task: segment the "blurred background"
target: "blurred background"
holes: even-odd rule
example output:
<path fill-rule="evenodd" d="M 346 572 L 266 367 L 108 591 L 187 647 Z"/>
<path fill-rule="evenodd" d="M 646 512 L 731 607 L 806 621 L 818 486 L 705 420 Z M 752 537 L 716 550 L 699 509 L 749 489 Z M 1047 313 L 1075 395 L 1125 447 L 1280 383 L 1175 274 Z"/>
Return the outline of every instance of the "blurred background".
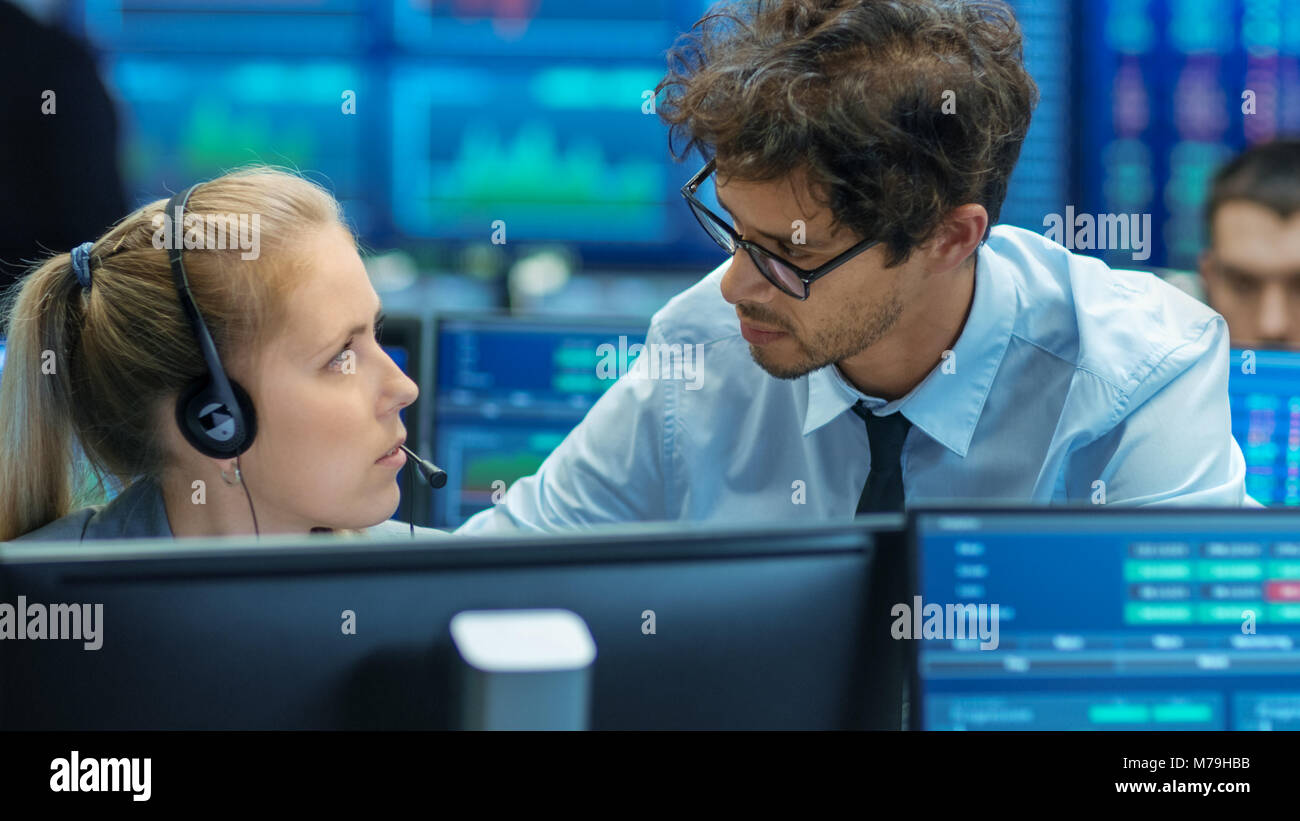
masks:
<path fill-rule="evenodd" d="M 23 238 L 36 237 L 45 249 L 66 250 L 140 204 L 246 163 L 268 162 L 298 169 L 335 192 L 363 243 L 369 268 L 389 310 L 422 319 L 391 346 L 420 380 L 431 409 L 412 424 L 422 451 L 460 478 L 419 520 L 447 526 L 491 502 L 491 478 L 530 473 L 610 382 L 591 376 L 596 340 L 638 340 L 651 313 L 724 260 L 677 194 L 701 162 L 673 163 L 663 127 L 646 99 L 665 71 L 664 52 L 710 5 L 702 0 L 221 0 L 25 0 L 16 4 L 44 33 L 6 17 L 10 76 L 43 76 L 30 60 L 56 65 L 79 53 L 99 75 L 107 105 L 102 121 L 73 134 L 59 158 L 116 156 L 117 177 L 79 177 L 68 200 L 84 203 L 83 229 L 23 227 L 0 256 L 12 266 Z M 1191 291 L 1202 238 L 1201 208 L 1213 170 L 1243 147 L 1300 130 L 1300 3 L 1293 0 L 1012 0 L 1026 36 L 1027 64 L 1042 94 L 1000 221 L 1043 232 L 1045 215 L 1064 212 L 1151 214 L 1151 257 L 1137 264 L 1128 249 L 1094 252 L 1119 268 L 1149 267 Z M 18 205 L 25 155 L 6 152 L 8 212 L 38 211 Z M 448 319 L 445 315 L 484 311 L 509 314 L 515 321 Z M 1253 93 L 1254 114 L 1241 113 L 1245 89 Z M 33 45 L 54 37 L 57 49 Z M 355 113 L 343 113 L 350 91 Z M 14 57 L 25 42 L 32 55 Z M 503 226 L 505 244 L 491 241 Z"/>
<path fill-rule="evenodd" d="M 247 162 L 273 162 L 297 168 L 332 187 L 369 250 L 388 255 L 378 267 L 387 275 L 452 280 L 429 291 L 440 307 L 507 307 L 529 312 L 648 316 L 665 298 L 721 261 L 676 193 L 699 163 L 670 161 L 665 130 L 642 97 L 663 75 L 665 49 L 710 5 L 702 0 L 391 0 L 67 0 L 26 0 L 17 4 L 88 45 L 119 118 L 121 181 L 130 208 Z M 1300 3 L 1284 0 L 1014 0 L 1027 42 L 1027 64 L 1043 93 L 1001 221 L 1041 231 L 1044 216 L 1072 203 L 1079 213 L 1151 213 L 1156 231 L 1148 266 L 1191 269 L 1200 246 L 1200 207 L 1211 171 L 1245 145 L 1300 130 Z M 1247 87 L 1255 93 L 1256 114 L 1242 116 L 1239 98 Z M 345 89 L 355 93 L 355 115 L 340 114 Z M 495 219 L 506 225 L 505 245 L 490 242 Z M 1131 256 L 1120 250 L 1110 262 L 1131 264 Z"/>

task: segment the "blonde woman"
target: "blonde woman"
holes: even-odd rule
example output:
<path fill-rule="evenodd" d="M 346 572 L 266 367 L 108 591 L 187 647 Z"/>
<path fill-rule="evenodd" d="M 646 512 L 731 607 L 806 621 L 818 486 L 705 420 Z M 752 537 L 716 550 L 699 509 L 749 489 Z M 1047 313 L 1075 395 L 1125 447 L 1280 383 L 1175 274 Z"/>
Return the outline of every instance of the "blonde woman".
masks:
<path fill-rule="evenodd" d="M 396 479 L 407 457 L 395 447 L 406 439 L 399 412 L 417 399 L 419 389 L 389 358 L 376 340 L 382 311 L 336 200 L 322 188 L 291 173 L 260 167 L 233 172 L 190 189 L 178 224 L 163 199 L 139 208 L 99 238 L 40 263 L 4 300 L 9 350 L 0 387 L 0 540 L 185 537 L 342 531 L 373 535 L 408 533 L 408 525 L 388 520 L 401 499 Z M 123 489 L 110 503 L 79 508 L 77 465 L 84 462 Z M 249 414 L 242 420 L 194 392 L 217 381 L 209 364 L 215 356 Z M 175 237 L 183 232 L 179 277 L 169 257 Z M 213 347 L 205 359 L 200 324 L 209 332 Z M 202 436 L 227 437 L 234 431 L 234 449 Z M 185 304 L 190 299 L 201 323 L 187 316 Z"/>

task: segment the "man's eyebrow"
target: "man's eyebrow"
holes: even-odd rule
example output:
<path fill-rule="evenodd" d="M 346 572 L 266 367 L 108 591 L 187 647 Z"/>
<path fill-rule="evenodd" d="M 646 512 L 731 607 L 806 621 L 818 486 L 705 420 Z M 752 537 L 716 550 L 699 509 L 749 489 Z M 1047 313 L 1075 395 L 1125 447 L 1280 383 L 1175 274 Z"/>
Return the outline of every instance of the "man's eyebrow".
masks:
<path fill-rule="evenodd" d="M 1226 263 L 1220 262 L 1220 268 L 1222 272 L 1230 276 L 1241 278 L 1257 279 L 1258 277 L 1251 272 L 1245 269 Z"/>
<path fill-rule="evenodd" d="M 790 233 L 785 235 L 774 234 L 754 228 L 754 232 L 779 244 L 789 247 L 796 245 L 793 241 L 794 225 Z M 824 245 L 823 241 L 807 238 L 805 242 L 797 243 L 800 247 L 812 249 L 819 248 Z M 720 196 L 715 193 L 715 197 L 719 205 L 729 214 L 734 214 Z"/>
<path fill-rule="evenodd" d="M 1300 271 L 1292 272 L 1278 276 L 1261 275 L 1246 268 L 1242 268 L 1228 263 L 1220 262 L 1219 267 L 1222 274 L 1231 279 L 1248 280 L 1256 284 L 1264 283 L 1274 279 L 1281 280 L 1294 280 L 1300 277 Z"/>
<path fill-rule="evenodd" d="M 348 338 L 361 335 L 367 332 L 367 326 L 361 325 L 355 325 L 343 333 L 332 337 L 330 342 L 318 349 L 316 356 L 322 355 L 326 350 L 330 350 L 336 348 L 341 348 Z M 374 316 L 372 324 L 377 325 L 384 315 L 384 307 L 381 300 Z"/>

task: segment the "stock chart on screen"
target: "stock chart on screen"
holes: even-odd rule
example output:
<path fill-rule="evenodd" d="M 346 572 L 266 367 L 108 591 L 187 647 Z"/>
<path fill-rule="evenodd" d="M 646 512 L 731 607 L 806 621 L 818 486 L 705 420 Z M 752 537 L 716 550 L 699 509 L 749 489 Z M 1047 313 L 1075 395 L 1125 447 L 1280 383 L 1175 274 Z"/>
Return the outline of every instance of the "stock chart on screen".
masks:
<path fill-rule="evenodd" d="M 665 51 L 712 5 L 704 0 L 662 0 L 623 4 L 581 0 L 318 0 L 309 10 L 290 0 L 199 2 L 172 0 L 85 0 L 79 22 L 101 53 L 107 82 L 120 102 L 128 192 L 139 203 L 245 164 L 264 162 L 297 168 L 336 192 L 354 226 L 369 245 L 488 243 L 499 225 L 508 243 L 561 243 L 578 249 L 587 264 L 695 269 L 716 261 L 716 248 L 692 218 L 677 191 L 702 162 L 694 155 L 680 164 L 672 161 L 652 91 L 665 72 Z M 1066 200 L 1075 173 L 1069 144 L 1073 110 L 1070 88 L 1074 33 L 1070 0 L 1017 0 L 1014 4 L 1026 33 L 1026 61 L 1043 93 L 1002 213 L 1002 221 L 1041 231 L 1042 215 Z M 355 114 L 343 113 L 348 91 Z"/>
<path fill-rule="evenodd" d="M 571 322 L 482 317 L 443 318 L 438 321 L 435 340 L 436 358 L 433 425 L 434 461 L 449 474 L 449 484 L 434 496 L 434 527 L 457 527 L 474 513 L 500 500 L 506 489 L 521 477 L 533 474 L 610 385 L 637 359 L 634 346 L 644 342 L 646 323 L 607 321 Z"/>
<path fill-rule="evenodd" d="M 703 0 L 613 4 L 582 0 L 321 0 L 305 15 L 299 3 L 86 0 L 81 25 L 102 52 L 106 72 L 123 107 L 129 184 L 141 200 L 248 162 L 278 162 L 308 171 L 336 188 L 365 239 L 374 243 L 488 241 L 496 224 L 505 225 L 507 239 L 569 243 L 595 261 L 693 265 L 708 261 L 712 248 L 681 204 L 677 190 L 696 168 L 697 157 L 677 166 L 668 155 L 665 131 L 645 97 L 663 75 L 665 52 L 709 7 Z M 1300 4 L 1270 0 L 1013 0 L 1025 37 L 1025 61 L 1041 96 L 1000 220 L 1043 232 L 1047 215 L 1149 215 L 1143 248 L 1123 234 L 1070 244 L 1115 264 L 1193 268 L 1202 240 L 1200 213 L 1209 179 L 1218 165 L 1244 146 L 1300 130 Z M 341 113 L 343 91 L 354 92 L 355 117 Z"/>

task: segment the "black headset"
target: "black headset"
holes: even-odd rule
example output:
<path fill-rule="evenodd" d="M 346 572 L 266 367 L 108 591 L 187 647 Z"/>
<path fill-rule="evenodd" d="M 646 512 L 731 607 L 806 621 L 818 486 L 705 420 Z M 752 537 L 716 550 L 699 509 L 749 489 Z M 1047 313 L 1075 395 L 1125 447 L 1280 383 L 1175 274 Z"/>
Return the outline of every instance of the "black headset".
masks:
<path fill-rule="evenodd" d="M 203 455 L 220 459 L 235 457 L 248 450 L 256 436 L 256 413 L 251 397 L 238 383 L 228 377 L 222 365 L 212 338 L 192 295 L 182 259 L 184 210 L 195 185 L 171 197 L 165 208 L 165 217 L 171 220 L 169 260 L 180 303 L 191 324 L 208 372 L 194 380 L 179 396 L 175 412 L 177 422 L 185 439 Z"/>

